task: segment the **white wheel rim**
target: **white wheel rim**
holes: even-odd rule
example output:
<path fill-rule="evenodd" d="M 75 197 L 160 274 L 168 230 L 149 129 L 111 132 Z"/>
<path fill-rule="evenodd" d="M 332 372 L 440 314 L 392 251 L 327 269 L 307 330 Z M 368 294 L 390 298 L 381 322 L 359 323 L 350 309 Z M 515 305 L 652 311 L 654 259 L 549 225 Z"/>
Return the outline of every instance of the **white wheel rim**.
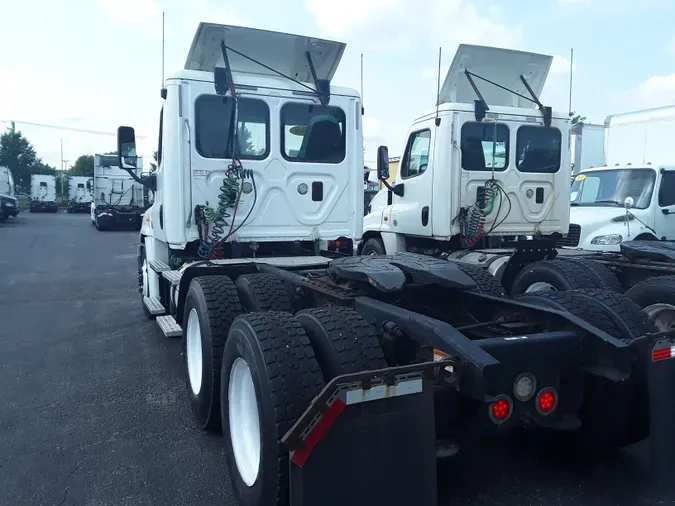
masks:
<path fill-rule="evenodd" d="M 647 313 L 649 321 L 656 326 L 659 331 L 667 331 L 675 328 L 675 306 L 663 303 L 658 303 L 647 307 L 643 310 Z"/>
<path fill-rule="evenodd" d="M 259 473 L 261 454 L 261 435 L 257 400 L 254 386 L 250 370 L 245 360 L 238 357 L 234 362 L 230 374 L 230 379 L 228 389 L 230 439 L 237 468 L 242 479 L 247 486 L 251 487 L 255 482 Z"/>
<path fill-rule="evenodd" d="M 525 292 L 526 293 L 542 292 L 553 291 L 558 291 L 555 287 L 549 283 L 545 282 L 536 282 L 529 285 Z"/>
<path fill-rule="evenodd" d="M 144 296 L 149 297 L 148 284 L 148 270 L 147 261 L 145 258 L 143 261 L 142 268 L 143 294 Z"/>
<path fill-rule="evenodd" d="M 186 336 L 186 348 L 188 375 L 191 388 L 194 394 L 198 395 L 201 389 L 203 365 L 202 349 L 200 325 L 197 311 L 193 307 L 188 316 L 188 322 Z"/>

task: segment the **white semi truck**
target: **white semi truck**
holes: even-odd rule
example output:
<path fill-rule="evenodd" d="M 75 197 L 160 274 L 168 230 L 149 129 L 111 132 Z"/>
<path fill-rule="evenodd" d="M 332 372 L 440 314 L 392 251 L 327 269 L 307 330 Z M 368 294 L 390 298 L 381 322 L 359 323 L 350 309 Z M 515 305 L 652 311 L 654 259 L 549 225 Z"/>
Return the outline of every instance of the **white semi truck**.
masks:
<path fill-rule="evenodd" d="M 86 176 L 70 176 L 68 179 L 68 213 L 86 212 L 90 212 L 91 207 L 91 203 L 93 199 L 93 178 Z"/>
<path fill-rule="evenodd" d="M 436 457 L 471 447 L 467 426 L 479 432 L 515 427 L 543 427 L 565 433 L 580 448 L 616 447 L 647 437 L 642 336 L 652 330 L 643 312 L 622 294 L 598 290 L 529 294 L 518 300 L 506 299 L 498 282 L 481 267 L 403 252 L 390 256 L 345 256 L 333 259 L 319 254 L 321 242 L 343 238 L 358 247 L 362 233 L 364 200 L 362 106 L 358 92 L 330 84 L 345 49 L 344 43 L 240 27 L 201 23 L 182 70 L 167 78 L 163 91 L 157 173 L 138 177 L 134 128 L 118 128 L 118 164 L 156 195 L 144 217 L 138 245 L 139 302 L 167 337 L 182 337 L 187 395 L 199 428 L 223 430 L 228 471 L 236 504 L 245 506 L 319 504 L 330 506 L 349 504 L 436 505 Z M 519 98 L 481 86 L 481 101 L 472 106 L 469 93 L 479 74 L 489 80 L 494 65 L 510 79 L 506 83 L 536 100 L 551 61 L 547 56 L 463 46 L 444 88 L 440 110 L 421 117 L 413 127 L 401 175 L 388 197 L 398 209 L 385 215 L 393 227 L 418 225 L 452 235 L 454 212 L 493 200 L 495 214 L 481 225 L 487 231 L 498 220 L 503 234 L 566 230 L 569 183 L 569 150 L 563 149 L 570 120 L 545 108 L 525 110 Z M 462 191 L 439 195 L 429 180 L 435 166 Z M 470 209 L 457 230 L 477 236 Z M 496 142 L 503 147 L 503 163 L 486 166 Z M 379 175 L 386 177 L 386 149 L 380 149 Z M 500 209 L 498 193 L 508 195 L 512 210 Z"/>
<path fill-rule="evenodd" d="M 5 222 L 10 217 L 16 217 L 19 212 L 18 202 L 15 196 L 15 186 L 11 171 L 7 166 L 0 166 L 0 222 Z"/>
<path fill-rule="evenodd" d="M 44 212 L 57 213 L 56 192 L 56 179 L 54 175 L 42 174 L 31 174 L 30 200 L 29 209 L 31 213 Z"/>
<path fill-rule="evenodd" d="M 90 205 L 91 222 L 100 231 L 121 227 L 131 227 L 140 229 L 142 216 L 146 209 L 144 188 L 128 171 L 118 166 L 118 157 L 114 155 L 95 154 L 94 161 L 93 196 Z M 138 157 L 138 167 L 133 173 L 137 179 L 142 169 L 142 157 Z"/>

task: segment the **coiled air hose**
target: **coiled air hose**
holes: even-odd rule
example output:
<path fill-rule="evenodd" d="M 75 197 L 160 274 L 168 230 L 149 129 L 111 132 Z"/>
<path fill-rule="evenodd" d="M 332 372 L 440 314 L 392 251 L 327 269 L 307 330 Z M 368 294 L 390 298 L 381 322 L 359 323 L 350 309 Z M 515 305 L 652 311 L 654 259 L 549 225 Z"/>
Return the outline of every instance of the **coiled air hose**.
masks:
<path fill-rule="evenodd" d="M 233 159 L 231 164 L 229 164 L 222 182 L 220 186 L 215 209 L 206 202 L 202 210 L 202 215 L 208 230 L 199 243 L 198 255 L 203 259 L 216 259 L 222 257 L 222 244 L 233 234 L 234 221 L 243 189 L 243 181 L 247 179 L 253 179 L 253 171 L 249 169 L 244 169 L 239 159 Z M 234 209 L 231 215 L 229 209 Z M 228 218 L 232 218 L 229 223 Z"/>
<path fill-rule="evenodd" d="M 484 237 L 485 233 L 484 227 L 487 217 L 493 212 L 495 200 L 500 193 L 500 189 L 496 180 L 489 180 L 485 182 L 483 194 L 470 209 L 466 222 L 466 230 L 462 242 L 463 247 L 470 248 L 474 246 Z"/>

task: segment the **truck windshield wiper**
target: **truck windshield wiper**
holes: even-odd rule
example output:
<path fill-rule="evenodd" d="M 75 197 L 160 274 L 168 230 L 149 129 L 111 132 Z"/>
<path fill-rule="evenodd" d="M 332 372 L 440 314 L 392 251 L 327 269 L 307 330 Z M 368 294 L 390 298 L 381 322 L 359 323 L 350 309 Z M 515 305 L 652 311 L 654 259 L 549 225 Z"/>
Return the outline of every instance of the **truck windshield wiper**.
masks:
<path fill-rule="evenodd" d="M 608 199 L 606 200 L 597 200 L 592 203 L 596 204 L 607 203 L 613 204 L 617 206 L 623 207 L 623 204 L 615 200 Z"/>

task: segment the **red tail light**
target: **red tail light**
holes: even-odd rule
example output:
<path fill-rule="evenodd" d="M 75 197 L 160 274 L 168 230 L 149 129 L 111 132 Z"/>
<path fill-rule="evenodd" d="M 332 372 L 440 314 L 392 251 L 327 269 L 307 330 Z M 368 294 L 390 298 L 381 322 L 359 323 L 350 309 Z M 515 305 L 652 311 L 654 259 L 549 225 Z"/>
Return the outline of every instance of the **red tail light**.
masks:
<path fill-rule="evenodd" d="M 513 408 L 513 404 L 510 398 L 506 395 L 503 394 L 496 397 L 495 401 L 492 402 L 489 407 L 489 414 L 490 418 L 494 423 L 499 424 L 506 422 L 511 416 Z"/>
<path fill-rule="evenodd" d="M 556 409 L 558 402 L 558 398 L 557 394 L 553 388 L 545 388 L 540 391 L 537 395 L 536 400 L 536 407 L 538 412 L 543 415 L 547 415 L 551 413 Z"/>

